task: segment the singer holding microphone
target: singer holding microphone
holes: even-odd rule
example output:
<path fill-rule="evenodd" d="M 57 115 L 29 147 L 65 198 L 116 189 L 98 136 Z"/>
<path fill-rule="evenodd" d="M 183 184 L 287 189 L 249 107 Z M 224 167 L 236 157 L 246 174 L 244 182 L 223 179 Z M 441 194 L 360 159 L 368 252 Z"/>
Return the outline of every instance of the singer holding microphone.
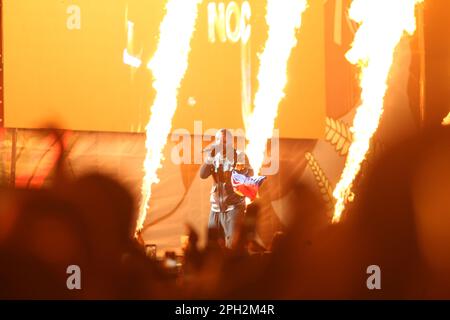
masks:
<path fill-rule="evenodd" d="M 248 176 L 253 176 L 253 171 L 250 166 L 245 153 L 238 151 L 234 148 L 234 141 L 233 136 L 229 130 L 225 129 L 220 129 L 216 134 L 214 143 L 209 147 L 204 150 L 207 154 L 205 161 L 200 170 L 200 178 L 205 179 L 212 175 L 214 181 L 211 192 L 210 203 L 211 201 L 211 209 L 208 226 L 208 229 L 218 229 L 225 238 L 225 244 L 227 248 L 233 248 L 236 228 L 243 217 L 245 212 L 245 197 L 235 192 L 232 183 L 232 171 Z"/>

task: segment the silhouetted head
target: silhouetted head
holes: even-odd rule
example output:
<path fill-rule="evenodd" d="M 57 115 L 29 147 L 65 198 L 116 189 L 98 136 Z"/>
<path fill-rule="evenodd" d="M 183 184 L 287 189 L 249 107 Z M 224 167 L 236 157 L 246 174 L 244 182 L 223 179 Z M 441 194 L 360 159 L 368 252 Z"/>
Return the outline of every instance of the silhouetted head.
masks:
<path fill-rule="evenodd" d="M 73 185 L 74 197 L 82 209 L 83 215 L 90 231 L 91 237 L 98 240 L 102 239 L 102 243 L 108 242 L 115 243 L 119 242 L 124 243 L 131 239 L 134 233 L 135 225 L 134 203 L 133 198 L 129 191 L 117 181 L 110 177 L 99 174 L 88 174 L 77 180 Z"/>

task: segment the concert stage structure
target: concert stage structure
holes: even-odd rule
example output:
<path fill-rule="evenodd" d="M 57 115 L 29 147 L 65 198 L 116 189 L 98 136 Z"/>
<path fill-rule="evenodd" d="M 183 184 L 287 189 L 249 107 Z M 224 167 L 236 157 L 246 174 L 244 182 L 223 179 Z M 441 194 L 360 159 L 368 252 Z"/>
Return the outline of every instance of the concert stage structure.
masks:
<path fill-rule="evenodd" d="M 327 209 L 327 220 L 336 222 L 345 211 L 337 213 L 336 203 L 346 204 L 353 195 L 349 185 L 342 185 L 344 168 L 349 168 L 347 180 L 366 168 L 370 161 L 361 162 L 358 170 L 351 172 L 347 159 L 371 158 L 411 134 L 442 120 L 449 111 L 448 79 L 439 76 L 440 66 L 449 65 L 448 44 L 439 43 L 435 22 L 448 6 L 444 1 L 406 1 L 404 25 L 389 24 L 379 15 L 380 32 L 366 44 L 370 50 L 376 41 L 384 38 L 391 46 L 377 47 L 374 53 L 353 51 L 353 56 L 346 53 L 364 37 L 360 19 L 366 12 L 351 17 L 350 0 L 308 1 L 308 7 L 297 6 L 286 11 L 273 9 L 280 16 L 270 19 L 266 1 L 178 1 L 180 8 L 165 6 L 167 1 L 103 0 L 54 1 L 4 0 L 2 4 L 0 109 L 1 123 L 1 183 L 23 188 L 41 188 L 54 182 L 53 170 L 58 152 L 58 141 L 44 130 L 48 125 L 64 129 L 65 161 L 69 175 L 76 177 L 88 171 L 104 172 L 117 178 L 133 192 L 139 217 L 138 225 L 145 243 L 157 246 L 159 254 L 169 251 L 179 251 L 189 223 L 199 232 L 201 241 L 205 241 L 209 210 L 210 182 L 201 181 L 198 173 L 203 160 L 203 149 L 210 144 L 217 128 L 230 128 L 236 135 L 236 143 L 248 148 L 250 162 L 256 164 L 268 178 L 259 194 L 261 210 L 257 225 L 257 242 L 268 248 L 274 234 L 287 224 L 293 184 L 309 185 L 321 198 Z M 369 65 L 379 53 L 392 58 L 392 64 L 387 63 L 386 84 L 375 79 L 371 86 L 386 86 L 379 109 L 368 118 L 369 125 L 359 128 L 354 122 L 360 108 L 370 87 L 364 87 L 364 63 Z M 358 154 L 353 144 L 361 143 L 359 130 L 367 130 L 375 124 L 368 151 Z M 399 13 L 388 7 L 383 9 L 388 17 Z M 383 69 L 383 63 L 371 69 Z M 398 39 L 390 38 L 398 32 Z"/>

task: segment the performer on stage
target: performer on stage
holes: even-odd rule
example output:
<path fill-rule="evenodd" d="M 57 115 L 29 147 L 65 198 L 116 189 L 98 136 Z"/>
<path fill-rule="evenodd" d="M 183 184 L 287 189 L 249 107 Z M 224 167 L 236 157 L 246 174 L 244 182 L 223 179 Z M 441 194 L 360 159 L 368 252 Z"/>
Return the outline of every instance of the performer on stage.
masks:
<path fill-rule="evenodd" d="M 245 210 L 245 197 L 235 192 L 232 181 L 232 174 L 238 174 L 249 177 L 253 175 L 253 171 L 250 166 L 247 158 L 244 153 L 234 149 L 233 137 L 230 131 L 225 129 L 220 129 L 216 134 L 214 144 L 205 150 L 208 154 L 200 170 L 200 178 L 205 179 L 212 175 L 214 182 L 212 188 L 210 200 L 211 202 L 211 209 L 208 226 L 209 229 L 216 228 L 222 231 L 225 238 L 226 247 L 231 248 L 234 242 L 236 227 L 243 218 Z"/>

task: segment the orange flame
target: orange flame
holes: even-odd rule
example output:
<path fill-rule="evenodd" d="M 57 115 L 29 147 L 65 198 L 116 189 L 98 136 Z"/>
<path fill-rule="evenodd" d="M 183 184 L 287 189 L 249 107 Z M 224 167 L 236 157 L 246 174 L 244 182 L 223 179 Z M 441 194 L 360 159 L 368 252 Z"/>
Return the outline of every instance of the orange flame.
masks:
<path fill-rule="evenodd" d="M 259 88 L 255 96 L 254 110 L 247 122 L 248 124 L 247 138 L 249 142 L 246 150 L 250 163 L 254 170 L 255 174 L 258 174 L 262 166 L 264 159 L 267 141 L 272 137 L 274 128 L 274 122 L 277 116 L 279 103 L 284 97 L 284 89 L 287 83 L 287 64 L 292 50 L 297 44 L 296 32 L 300 29 L 302 21 L 302 15 L 307 8 L 307 4 L 306 0 L 268 0 L 267 7 L 266 21 L 269 28 L 267 42 L 266 40 L 265 48 L 260 57 L 260 67 L 258 76 Z"/>
<path fill-rule="evenodd" d="M 442 125 L 446 126 L 450 126 L 450 113 L 446 116 L 447 117 L 443 119 L 442 124 Z"/>
<path fill-rule="evenodd" d="M 405 33 L 413 34 L 416 28 L 415 13 L 415 6 L 424 0 L 353 0 L 349 13 L 350 17 L 359 24 L 352 47 L 345 56 L 352 64 L 358 65 L 361 70 L 360 76 L 361 96 L 362 103 L 358 108 L 353 123 L 352 131 L 354 135 L 354 140 L 349 150 L 344 170 L 333 194 L 336 200 L 333 222 L 338 222 L 344 209 L 346 201 L 352 197 L 352 184 L 361 167 L 369 148 L 371 139 L 378 127 L 383 111 L 384 98 L 387 88 L 387 82 L 393 59 L 395 49 Z"/>
<path fill-rule="evenodd" d="M 172 126 L 172 120 L 177 107 L 178 90 L 188 66 L 188 60 L 190 49 L 190 43 L 193 35 L 198 14 L 198 7 L 202 0 L 169 0 L 166 6 L 166 14 L 160 26 L 160 35 L 157 50 L 148 65 L 154 76 L 153 86 L 156 91 L 155 99 L 151 108 L 151 115 L 150 120 L 146 127 L 146 148 L 147 152 L 144 162 L 144 178 L 142 183 L 141 200 L 137 225 L 137 231 L 142 229 L 147 213 L 151 192 L 152 185 L 159 182 L 157 171 L 161 166 L 163 158 L 163 151 Z"/>

